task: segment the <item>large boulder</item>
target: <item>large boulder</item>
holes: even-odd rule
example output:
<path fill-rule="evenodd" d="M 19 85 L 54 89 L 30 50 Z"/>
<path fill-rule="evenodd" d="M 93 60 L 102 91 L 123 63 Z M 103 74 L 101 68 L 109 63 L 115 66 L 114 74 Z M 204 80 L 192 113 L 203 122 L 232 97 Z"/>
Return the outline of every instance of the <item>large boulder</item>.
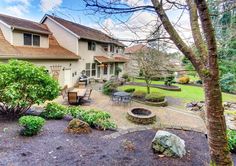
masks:
<path fill-rule="evenodd" d="M 154 152 L 155 153 L 164 154 L 165 156 L 182 157 L 186 154 L 185 145 L 185 141 L 180 138 L 174 134 L 171 133 L 166 131 L 159 130 L 156 134 L 152 142 L 152 148 Z"/>
<path fill-rule="evenodd" d="M 92 132 L 92 130 L 89 125 L 89 124 L 85 122 L 78 119 L 74 119 L 70 121 L 68 126 L 67 128 L 67 132 L 75 134 L 86 134 Z"/>

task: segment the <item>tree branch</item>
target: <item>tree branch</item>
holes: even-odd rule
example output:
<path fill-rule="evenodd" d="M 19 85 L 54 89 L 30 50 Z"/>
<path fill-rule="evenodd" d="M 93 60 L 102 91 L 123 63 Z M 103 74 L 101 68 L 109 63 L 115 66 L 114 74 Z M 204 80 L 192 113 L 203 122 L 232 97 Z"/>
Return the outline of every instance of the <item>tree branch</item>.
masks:
<path fill-rule="evenodd" d="M 210 74 L 218 75 L 217 60 L 217 48 L 216 41 L 215 37 L 214 30 L 211 20 L 207 5 L 205 0 L 195 0 L 199 14 L 200 19 L 201 21 L 201 25 L 203 30 L 207 45 L 208 52 L 207 63 L 207 67 L 212 70 L 211 71 L 212 73 Z"/>
<path fill-rule="evenodd" d="M 193 37 L 196 48 L 197 48 L 200 55 L 200 56 L 205 63 L 205 59 L 207 55 L 207 50 L 206 50 L 204 41 L 202 37 L 202 35 L 200 31 L 200 27 L 198 21 L 198 17 L 196 4 L 192 1 L 194 0 L 187 0 L 187 4 L 188 4 L 190 11 L 189 9 L 190 16 L 190 20 L 192 32 Z"/>
<path fill-rule="evenodd" d="M 162 23 L 166 30 L 169 34 L 171 37 L 171 39 L 182 53 L 192 62 L 194 66 L 197 70 L 201 70 L 203 68 L 203 64 L 197 57 L 191 48 L 187 46 L 187 45 L 182 39 L 174 28 L 164 10 L 159 0 L 152 0 L 152 2 L 159 17 L 162 22 Z"/>

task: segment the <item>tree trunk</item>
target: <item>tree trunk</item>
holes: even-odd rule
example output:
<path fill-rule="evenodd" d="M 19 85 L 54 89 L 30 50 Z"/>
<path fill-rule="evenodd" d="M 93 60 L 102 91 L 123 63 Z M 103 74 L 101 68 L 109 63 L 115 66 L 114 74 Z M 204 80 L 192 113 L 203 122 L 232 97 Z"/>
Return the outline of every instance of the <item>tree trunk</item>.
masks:
<path fill-rule="evenodd" d="M 211 76 L 209 79 L 209 77 L 204 79 L 205 102 L 206 106 L 206 120 L 208 135 L 208 141 L 210 149 L 211 163 L 213 165 L 221 165 L 219 166 L 226 165 L 232 165 L 231 156 L 228 148 L 226 130 L 226 126 L 224 114 L 224 109 L 222 105 L 222 96 L 219 84 L 219 81 L 218 76 Z"/>
<path fill-rule="evenodd" d="M 147 94 L 150 94 L 150 87 L 151 86 L 147 85 Z"/>

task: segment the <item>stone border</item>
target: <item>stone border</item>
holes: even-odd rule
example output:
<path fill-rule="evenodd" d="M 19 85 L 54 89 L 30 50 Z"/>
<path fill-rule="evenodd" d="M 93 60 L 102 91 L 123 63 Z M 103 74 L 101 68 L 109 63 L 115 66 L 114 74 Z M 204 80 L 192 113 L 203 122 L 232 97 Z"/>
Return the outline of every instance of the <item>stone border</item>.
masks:
<path fill-rule="evenodd" d="M 155 102 L 143 101 L 135 99 L 132 99 L 133 101 L 146 105 L 160 107 L 164 107 L 168 106 L 168 103 L 166 98 L 165 97 L 164 101 L 160 102 Z"/>

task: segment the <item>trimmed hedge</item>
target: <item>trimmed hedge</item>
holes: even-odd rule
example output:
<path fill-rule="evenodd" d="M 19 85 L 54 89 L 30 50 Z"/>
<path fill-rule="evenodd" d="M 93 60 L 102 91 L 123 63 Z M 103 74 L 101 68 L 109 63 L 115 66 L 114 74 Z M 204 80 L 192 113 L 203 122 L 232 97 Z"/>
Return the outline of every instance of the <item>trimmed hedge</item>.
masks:
<path fill-rule="evenodd" d="M 22 116 L 19 120 L 19 124 L 24 128 L 22 129 L 20 134 L 26 136 L 32 136 L 37 134 L 41 129 L 45 123 L 45 120 L 43 118 L 35 116 L 31 116 L 32 115 L 28 116 Z"/>
<path fill-rule="evenodd" d="M 184 76 L 178 79 L 178 81 L 179 83 L 184 84 L 188 84 L 190 82 L 190 78 L 186 76 Z"/>
<path fill-rule="evenodd" d="M 151 94 L 147 94 L 145 97 L 146 102 L 147 101 L 154 102 L 161 102 L 165 100 L 165 96 L 163 96 L 157 93 L 149 93 Z"/>
<path fill-rule="evenodd" d="M 135 98 L 139 98 L 140 99 L 145 97 L 146 96 L 146 92 L 140 91 L 141 90 L 137 90 L 133 92 L 133 97 Z"/>
<path fill-rule="evenodd" d="M 125 92 L 129 93 L 133 93 L 135 90 L 135 88 L 128 88 L 124 90 Z"/>

